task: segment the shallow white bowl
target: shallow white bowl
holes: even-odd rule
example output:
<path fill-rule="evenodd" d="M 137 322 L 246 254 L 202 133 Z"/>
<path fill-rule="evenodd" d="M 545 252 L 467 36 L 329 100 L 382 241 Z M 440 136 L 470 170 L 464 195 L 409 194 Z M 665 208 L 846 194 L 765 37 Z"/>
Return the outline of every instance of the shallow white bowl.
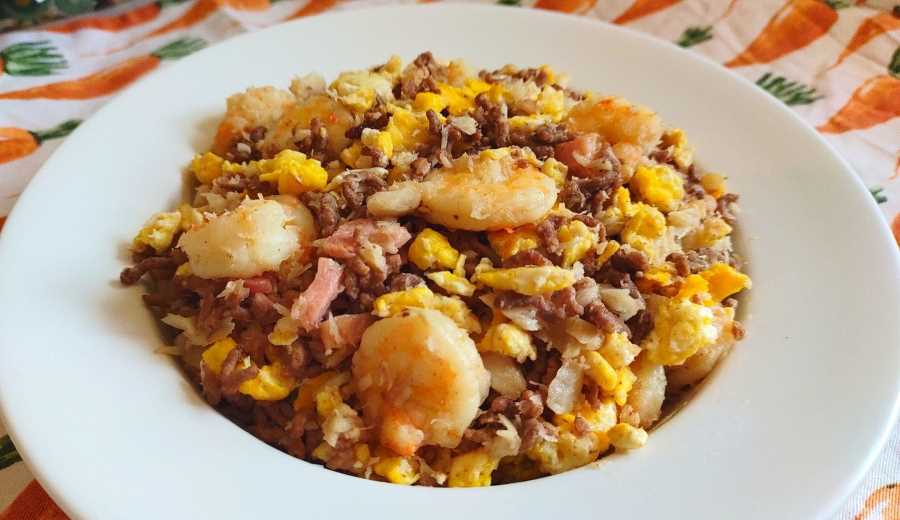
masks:
<path fill-rule="evenodd" d="M 846 495 L 879 450 L 896 416 L 900 361 L 898 254 L 869 194 L 846 166 L 813 131 L 763 92 L 714 65 L 663 42 L 589 20 L 519 9 L 445 5 L 415 8 L 387 8 L 316 17 L 240 37 L 192 56 L 129 89 L 82 126 L 45 165 L 19 202 L 0 240 L 0 400 L 6 425 L 34 473 L 56 501 L 73 517 L 97 519 L 344 517 L 373 519 L 411 516 L 450 519 L 493 517 L 550 518 L 560 514 L 631 518 L 809 518 L 826 514 Z M 180 171 L 195 151 L 206 149 L 227 95 L 253 84 L 286 85 L 293 74 L 318 71 L 332 77 L 341 69 L 368 66 L 399 52 L 407 60 L 426 48 L 443 57 L 463 57 L 478 67 L 549 64 L 572 75 L 575 86 L 619 94 L 657 109 L 667 122 L 685 128 L 706 168 L 728 174 L 731 188 L 743 196 L 742 236 L 755 287 L 745 300 L 746 338 L 687 407 L 653 433 L 645 449 L 555 477 L 489 489 L 406 488 L 349 477 L 289 457 L 251 437 L 203 403 L 169 359 L 152 353 L 160 339 L 136 289 L 122 289 L 116 281 L 130 237 L 150 214 L 175 205 L 180 197 Z"/>

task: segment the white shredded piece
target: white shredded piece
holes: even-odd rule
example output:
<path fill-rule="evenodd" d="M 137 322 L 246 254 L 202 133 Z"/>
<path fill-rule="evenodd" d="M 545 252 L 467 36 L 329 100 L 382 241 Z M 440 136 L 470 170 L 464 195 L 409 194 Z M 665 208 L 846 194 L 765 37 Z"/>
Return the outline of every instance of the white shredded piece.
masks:
<path fill-rule="evenodd" d="M 467 116 L 462 116 L 458 117 L 450 117 L 450 124 L 455 127 L 463 133 L 467 135 L 473 135 L 477 130 L 477 123 L 474 118 Z"/>
<path fill-rule="evenodd" d="M 566 359 L 548 386 L 547 406 L 557 414 L 567 413 L 571 411 L 581 390 L 583 381 L 583 369 L 580 363 L 577 359 Z"/>

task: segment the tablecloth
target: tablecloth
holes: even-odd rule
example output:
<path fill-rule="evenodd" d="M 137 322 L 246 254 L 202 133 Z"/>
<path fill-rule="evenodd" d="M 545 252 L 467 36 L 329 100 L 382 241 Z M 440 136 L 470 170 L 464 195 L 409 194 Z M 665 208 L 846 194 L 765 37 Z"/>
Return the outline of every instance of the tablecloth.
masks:
<path fill-rule="evenodd" d="M 874 0 L 498 0 L 511 8 L 543 8 L 609 21 L 642 31 L 706 56 L 750 80 L 788 106 L 822 134 L 849 161 L 883 211 L 900 244 L 900 144 L 900 2 Z M 122 88 L 186 55 L 232 36 L 294 18 L 378 4 L 407 3 L 412 0 L 158 0 L 33 29 L 0 35 L 0 227 L 32 175 L 67 135 Z M 835 514 L 835 519 L 882 520 L 900 519 L 900 427 L 855 492 Z M 66 518 L 30 474 L 0 426 L 0 520 L 46 520 Z"/>

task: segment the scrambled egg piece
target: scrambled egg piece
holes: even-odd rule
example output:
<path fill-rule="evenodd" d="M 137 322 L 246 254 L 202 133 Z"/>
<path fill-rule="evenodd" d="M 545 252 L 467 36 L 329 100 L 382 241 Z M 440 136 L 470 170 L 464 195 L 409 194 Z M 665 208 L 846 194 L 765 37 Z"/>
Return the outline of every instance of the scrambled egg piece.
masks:
<path fill-rule="evenodd" d="M 662 142 L 665 147 L 672 147 L 673 159 L 678 167 L 684 169 L 690 167 L 693 162 L 693 151 L 687 140 L 685 132 L 681 129 L 676 128 L 665 131 L 662 136 Z"/>
<path fill-rule="evenodd" d="M 147 246 L 151 247 L 158 253 L 165 251 L 171 246 L 175 233 L 181 229 L 181 223 L 182 217 L 181 212 L 164 212 L 156 214 L 148 220 L 133 240 L 133 249 L 140 250 Z"/>
<path fill-rule="evenodd" d="M 638 428 L 626 423 L 619 423 L 609 430 L 607 434 L 611 444 L 618 450 L 627 450 L 640 448 L 646 443 L 648 436 L 647 432 L 643 428 Z"/>
<path fill-rule="evenodd" d="M 530 224 L 509 230 L 488 231 L 488 238 L 489 242 L 494 251 L 503 259 L 507 259 L 520 252 L 532 249 L 538 247 L 539 239 L 535 231 L 534 226 Z"/>
<path fill-rule="evenodd" d="M 324 462 L 331 458 L 334 453 L 334 448 L 327 444 L 327 443 L 323 441 L 311 452 L 311 456 L 316 459 L 320 460 Z"/>
<path fill-rule="evenodd" d="M 597 431 L 587 435 L 578 436 L 568 431 L 562 431 L 557 442 L 552 442 L 541 439 L 527 453 L 528 457 L 538 463 L 541 470 L 547 473 L 556 474 L 585 465 L 595 460 L 600 454 L 608 449 L 609 443 L 606 434 Z"/>
<path fill-rule="evenodd" d="M 581 401 L 572 412 L 556 415 L 553 420 L 554 424 L 564 432 L 572 431 L 576 417 L 579 416 L 589 425 L 591 432 L 606 432 L 612 428 L 617 422 L 617 410 L 616 405 L 612 399 L 607 397 L 602 399 L 599 405 L 595 408 L 585 401 Z"/>
<path fill-rule="evenodd" d="M 601 266 L 609 260 L 621 247 L 621 245 L 617 241 L 613 240 L 608 240 L 600 251 L 598 248 L 597 266 Z"/>
<path fill-rule="evenodd" d="M 613 235 L 621 232 L 629 218 L 635 214 L 636 210 L 635 206 L 631 201 L 630 191 L 625 187 L 620 187 L 613 193 L 611 205 L 601 213 L 601 219 L 607 230 L 607 235 Z"/>
<path fill-rule="evenodd" d="M 237 345 L 233 338 L 228 337 L 214 343 L 204 350 L 201 356 L 203 362 L 206 364 L 207 368 L 217 375 L 220 373 L 222 364 L 228 355 Z"/>
<path fill-rule="evenodd" d="M 701 301 L 705 303 L 708 298 L 709 286 L 707 280 L 698 274 L 694 274 L 688 276 L 683 279 L 676 297 L 680 299 L 689 300 L 693 299 L 695 296 L 699 296 Z M 705 294 L 707 298 L 703 298 Z"/>
<path fill-rule="evenodd" d="M 449 242 L 445 235 L 427 227 L 417 235 L 409 249 L 409 258 L 419 269 L 426 270 L 434 268 L 454 269 L 460 254 Z"/>
<path fill-rule="evenodd" d="M 731 295 L 751 287 L 752 284 L 749 276 L 739 272 L 729 265 L 722 263 L 717 263 L 712 266 L 698 275 L 708 283 L 708 290 L 712 298 L 716 302 L 720 302 Z"/>
<path fill-rule="evenodd" d="M 663 211 L 667 212 L 675 210 L 684 196 L 683 179 L 671 168 L 664 165 L 639 165 L 629 183 L 640 195 L 643 200 Z"/>
<path fill-rule="evenodd" d="M 640 351 L 640 347 L 631 342 L 625 333 L 618 333 L 607 334 L 604 339 L 604 343 L 599 350 L 602 355 L 612 366 L 618 370 L 626 367 L 631 364 Z"/>
<path fill-rule="evenodd" d="M 311 410 L 314 406 L 318 407 L 318 400 L 317 396 L 321 393 L 331 388 L 337 389 L 350 380 L 350 374 L 346 372 L 327 371 L 317 376 L 305 379 L 300 383 L 297 395 L 294 401 L 293 406 L 296 411 Z"/>
<path fill-rule="evenodd" d="M 655 314 L 655 325 L 649 336 L 642 344 L 647 351 L 651 362 L 664 365 L 679 365 L 699 350 L 717 339 L 717 331 L 713 323 L 713 313 L 709 308 L 688 301 L 675 298 L 660 301 Z"/>
<path fill-rule="evenodd" d="M 371 453 L 370 449 L 368 445 L 364 443 L 361 443 L 354 446 L 354 458 L 361 466 L 365 466 L 371 458 Z"/>
<path fill-rule="evenodd" d="M 551 118 L 553 122 L 558 122 L 567 114 L 564 91 L 548 85 L 543 88 L 538 96 L 537 103 L 539 111 Z"/>
<path fill-rule="evenodd" d="M 184 277 L 189 276 L 193 274 L 192 269 L 191 271 L 189 262 L 186 262 L 180 265 L 179 265 L 175 272 L 175 277 Z"/>
<path fill-rule="evenodd" d="M 727 192 L 725 179 L 722 175 L 711 173 L 705 175 L 700 179 L 700 183 L 705 192 L 717 199 Z"/>
<path fill-rule="evenodd" d="M 340 159 L 348 166 L 352 168 L 362 167 L 365 166 L 360 163 L 360 159 L 362 154 L 362 146 L 361 142 L 355 142 L 350 146 L 342 150 L 339 155 Z"/>
<path fill-rule="evenodd" d="M 321 417 L 327 417 L 344 404 L 339 392 L 339 387 L 332 385 L 328 385 L 319 390 L 315 395 L 315 405 L 317 414 Z"/>
<path fill-rule="evenodd" d="M 633 372 L 627 365 L 617 370 L 618 383 L 616 387 L 613 391 L 613 398 L 616 404 L 623 407 L 627 401 L 628 395 L 637 379 L 636 375 Z"/>
<path fill-rule="evenodd" d="M 272 364 L 261 367 L 255 377 L 242 383 L 239 387 L 240 392 L 253 398 L 259 401 L 277 401 L 285 398 L 297 387 L 297 383 L 296 379 L 285 374 L 280 364 L 276 362 Z"/>
<path fill-rule="evenodd" d="M 478 350 L 484 352 L 494 352 L 515 358 L 518 363 L 524 363 L 527 359 L 535 360 L 538 355 L 530 334 L 513 323 L 496 323 L 491 325 L 478 345 Z"/>
<path fill-rule="evenodd" d="M 428 272 L 424 275 L 431 280 L 439 287 L 452 294 L 463 296 L 472 296 L 477 288 L 469 280 L 464 277 L 449 271 Z"/>
<path fill-rule="evenodd" d="M 410 485 L 414 483 L 418 480 L 419 476 L 409 459 L 404 457 L 392 456 L 394 457 L 383 457 L 374 465 L 373 469 L 375 473 L 383 477 L 391 483 L 406 485 Z"/>
<path fill-rule="evenodd" d="M 418 145 L 423 144 L 429 139 L 429 127 L 426 116 L 421 113 L 416 113 L 398 106 L 391 107 L 392 115 L 384 131 L 390 134 L 393 144 L 394 152 L 414 151 Z"/>
<path fill-rule="evenodd" d="M 381 152 L 389 159 L 393 156 L 393 141 L 390 133 L 386 131 L 380 131 L 368 128 L 367 128 L 362 131 L 361 140 L 362 144 L 374 150 L 377 150 Z"/>
<path fill-rule="evenodd" d="M 202 224 L 205 220 L 202 213 L 197 209 L 187 204 L 182 204 L 178 210 L 181 215 L 181 221 L 180 225 L 182 230 L 186 231 L 191 229 L 195 226 Z"/>
<path fill-rule="evenodd" d="M 648 280 L 660 286 L 666 286 L 672 283 L 672 274 L 668 269 L 657 267 L 653 267 L 644 273 L 644 279 Z"/>
<path fill-rule="evenodd" d="M 489 486 L 491 483 L 491 475 L 498 465 L 499 461 L 491 456 L 484 448 L 466 453 L 453 457 L 450 468 L 448 482 L 448 487 L 478 487 Z"/>
<path fill-rule="evenodd" d="M 414 101 L 414 108 L 424 111 L 431 109 L 439 113 L 446 108 L 451 115 L 458 116 L 462 115 L 474 108 L 474 99 L 478 94 L 491 90 L 491 85 L 479 79 L 469 78 L 463 87 L 456 87 L 443 83 L 438 84 L 439 93 L 423 96 L 424 93 L 418 93 Z"/>
<path fill-rule="evenodd" d="M 195 156 L 192 161 L 190 168 L 199 182 L 205 184 L 209 184 L 223 173 L 222 166 L 227 161 L 212 152 L 208 152 L 204 154 Z"/>
<path fill-rule="evenodd" d="M 552 117 L 546 115 L 536 114 L 535 115 L 525 116 L 514 116 L 508 119 L 509 127 L 514 130 L 527 129 L 533 130 L 540 126 L 553 122 L 554 122 Z"/>
<path fill-rule="evenodd" d="M 656 239 L 662 237 L 666 229 L 666 220 L 662 213 L 654 207 L 641 203 L 635 203 L 633 216 L 628 221 L 621 233 L 621 237 L 624 242 L 652 257 Z"/>
<path fill-rule="evenodd" d="M 392 97 L 392 84 L 390 79 L 381 74 L 368 71 L 350 71 L 341 73 L 332 83 L 329 88 L 337 94 L 339 101 L 352 110 L 361 113 L 371 108 L 378 96 L 384 99 Z"/>
<path fill-rule="evenodd" d="M 283 150 L 272 159 L 259 161 L 258 165 L 261 172 L 259 178 L 263 181 L 276 183 L 280 194 L 298 195 L 308 191 L 321 191 L 326 187 L 328 180 L 328 175 L 326 171 L 318 160 L 309 158 L 303 153 L 292 150 Z"/>
<path fill-rule="evenodd" d="M 272 332 L 266 337 L 272 345 L 286 346 L 291 345 L 297 340 L 299 333 L 299 323 L 288 316 L 283 316 L 276 322 Z"/>
<path fill-rule="evenodd" d="M 589 228 L 582 222 L 578 220 L 573 220 L 568 223 L 560 227 L 558 233 L 558 238 L 563 251 L 563 266 L 567 268 L 571 267 L 575 262 L 579 261 L 592 249 L 597 245 L 598 237 L 597 233 Z"/>
<path fill-rule="evenodd" d="M 714 216 L 704 219 L 699 228 L 693 231 L 684 237 L 682 243 L 685 250 L 693 250 L 705 247 L 713 247 L 717 241 L 727 236 L 731 233 L 732 229 L 723 219 Z"/>
<path fill-rule="evenodd" d="M 471 332 L 481 332 L 481 326 L 478 319 L 459 297 L 449 297 L 436 294 L 426 287 L 419 286 L 407 290 L 387 293 L 378 297 L 373 304 L 373 314 L 380 317 L 386 317 L 396 315 L 408 308 L 423 308 L 437 310 L 450 318 L 459 326 Z"/>
<path fill-rule="evenodd" d="M 432 92 L 420 92 L 416 94 L 413 103 L 413 108 L 418 111 L 425 112 L 432 110 L 436 113 L 440 114 L 443 109 L 447 107 L 447 102 L 441 94 Z"/>
<path fill-rule="evenodd" d="M 536 295 L 553 292 L 569 287 L 575 283 L 575 274 L 570 270 L 555 266 L 541 266 L 537 267 L 524 267 L 506 268 L 485 270 L 477 274 L 475 281 L 495 289 L 508 290 L 527 295 Z"/>
<path fill-rule="evenodd" d="M 552 157 L 545 160 L 541 168 L 542 173 L 552 178 L 556 184 L 558 188 L 562 188 L 567 180 L 568 172 L 568 166 Z"/>
<path fill-rule="evenodd" d="M 615 390 L 619 383 L 619 379 L 616 369 L 599 353 L 595 351 L 589 351 L 584 354 L 585 361 L 587 362 L 587 373 L 601 389 L 608 393 Z"/>

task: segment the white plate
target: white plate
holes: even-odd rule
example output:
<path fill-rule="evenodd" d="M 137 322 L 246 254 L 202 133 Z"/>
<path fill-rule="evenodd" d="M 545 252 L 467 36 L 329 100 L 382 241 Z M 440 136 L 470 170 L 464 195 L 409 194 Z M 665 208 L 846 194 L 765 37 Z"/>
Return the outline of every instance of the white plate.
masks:
<path fill-rule="evenodd" d="M 3 418 L 32 471 L 62 508 L 75 518 L 101 519 L 342 517 L 375 519 L 410 516 L 453 519 L 487 517 L 551 518 L 559 514 L 616 518 L 809 518 L 830 512 L 849 491 L 878 452 L 896 416 L 900 365 L 900 293 L 897 250 L 868 192 L 816 134 L 760 89 L 674 46 L 594 21 L 518 9 L 446 5 L 421 8 L 388 8 L 322 16 L 243 36 L 192 56 L 136 85 L 83 125 L 46 164 L 17 204 L 0 242 L 0 388 Z M 206 149 L 227 95 L 253 84 L 286 84 L 293 74 L 318 71 L 332 77 L 342 69 L 372 65 L 397 52 L 408 60 L 425 48 L 442 57 L 463 57 L 478 66 L 549 64 L 572 75 L 576 86 L 620 94 L 657 109 L 667 122 L 684 127 L 707 168 L 725 173 L 743 201 L 742 232 L 754 286 L 744 313 L 749 334 L 692 403 L 653 433 L 646 448 L 590 468 L 526 483 L 479 490 L 407 488 L 351 478 L 289 457 L 251 437 L 203 403 L 169 359 L 152 353 L 159 341 L 151 316 L 140 304 L 139 289 L 122 289 L 116 281 L 132 234 L 149 215 L 180 200 L 180 171 L 195 151 Z"/>

